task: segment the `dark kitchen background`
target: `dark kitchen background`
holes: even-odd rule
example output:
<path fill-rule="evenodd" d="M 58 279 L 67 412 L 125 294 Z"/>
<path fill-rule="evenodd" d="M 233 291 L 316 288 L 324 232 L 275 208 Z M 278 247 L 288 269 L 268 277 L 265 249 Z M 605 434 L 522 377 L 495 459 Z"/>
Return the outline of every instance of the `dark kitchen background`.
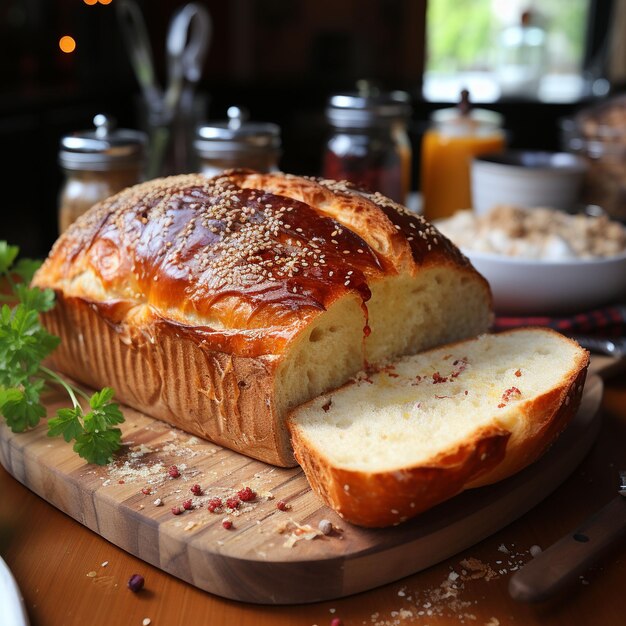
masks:
<path fill-rule="evenodd" d="M 624 24 L 623 10 L 618 11 L 619 0 L 556 0 L 534 3 L 543 12 L 546 31 L 557 45 L 550 89 L 538 97 L 504 97 L 489 87 L 493 69 L 488 52 L 507 3 L 491 0 L 467 3 L 437 0 L 205 0 L 213 22 L 213 35 L 198 89 L 205 119 L 224 119 L 228 105 L 246 106 L 254 120 L 274 122 L 281 126 L 283 147 L 280 169 L 299 174 L 317 175 L 327 129 L 323 105 L 331 93 L 354 88 L 357 80 L 368 79 L 386 88 L 407 90 L 414 102 L 410 133 L 414 151 L 412 188 L 419 189 L 419 139 L 433 110 L 453 103 L 457 81 L 474 80 L 480 105 L 503 113 L 512 148 L 560 149 L 559 120 L 591 101 L 624 88 L 624 46 L 612 32 Z M 95 113 L 110 113 L 121 127 L 138 128 L 141 124 L 138 87 L 116 19 L 115 0 L 1 0 L 0 5 L 0 148 L 2 152 L 2 222 L 0 238 L 19 245 L 27 256 L 45 256 L 57 234 L 57 197 L 63 178 L 56 158 L 61 135 L 90 127 Z M 185 2 L 174 0 L 139 0 L 147 25 L 160 82 L 166 75 L 164 44 L 170 17 Z M 59 39 L 69 34 L 77 44 L 71 54 L 60 50 Z M 512 2 L 519 9 L 531 3 Z"/>

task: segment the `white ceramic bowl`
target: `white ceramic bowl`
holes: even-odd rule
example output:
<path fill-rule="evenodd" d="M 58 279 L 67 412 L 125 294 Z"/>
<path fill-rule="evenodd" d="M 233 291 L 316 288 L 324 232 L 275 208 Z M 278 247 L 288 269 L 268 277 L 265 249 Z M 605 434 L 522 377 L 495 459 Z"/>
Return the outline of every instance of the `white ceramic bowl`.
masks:
<path fill-rule="evenodd" d="M 464 254 L 469 258 L 474 266 L 490 283 L 493 292 L 495 313 L 513 315 L 545 315 L 581 313 L 626 297 L 626 253 L 612 257 L 588 260 L 548 261 L 526 259 L 463 249 Z"/>
<path fill-rule="evenodd" d="M 518 206 L 531 208 L 540 206 L 568 210 L 579 203 L 581 187 L 587 167 L 586 161 L 574 154 L 556 152 L 506 151 L 501 153 L 477 156 L 473 159 L 471 165 L 471 184 L 473 209 L 476 214 L 484 214 L 499 204 L 514 204 Z"/>

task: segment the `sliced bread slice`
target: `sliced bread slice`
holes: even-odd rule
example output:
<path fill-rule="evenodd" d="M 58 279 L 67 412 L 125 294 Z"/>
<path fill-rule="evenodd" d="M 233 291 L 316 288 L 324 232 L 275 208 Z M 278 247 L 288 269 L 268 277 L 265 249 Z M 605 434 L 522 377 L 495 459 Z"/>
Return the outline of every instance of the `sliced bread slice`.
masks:
<path fill-rule="evenodd" d="M 579 406 L 589 359 L 588 353 L 571 340 L 551 330 L 529 328 L 478 337 L 400 359 L 373 373 L 364 373 L 333 392 L 328 392 L 293 411 L 288 420 L 295 455 L 315 492 L 346 521 L 374 528 L 393 525 L 404 521 L 466 489 L 496 482 L 521 470 L 541 456 L 567 424 Z"/>

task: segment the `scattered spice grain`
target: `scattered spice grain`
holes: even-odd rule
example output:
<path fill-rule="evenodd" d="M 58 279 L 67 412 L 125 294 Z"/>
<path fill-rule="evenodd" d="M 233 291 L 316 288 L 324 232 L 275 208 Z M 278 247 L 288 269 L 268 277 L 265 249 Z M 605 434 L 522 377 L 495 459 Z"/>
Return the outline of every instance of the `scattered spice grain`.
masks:
<path fill-rule="evenodd" d="M 143 576 L 138 574 L 133 574 L 129 579 L 127 584 L 129 589 L 135 593 L 140 591 L 144 588 L 145 580 Z"/>

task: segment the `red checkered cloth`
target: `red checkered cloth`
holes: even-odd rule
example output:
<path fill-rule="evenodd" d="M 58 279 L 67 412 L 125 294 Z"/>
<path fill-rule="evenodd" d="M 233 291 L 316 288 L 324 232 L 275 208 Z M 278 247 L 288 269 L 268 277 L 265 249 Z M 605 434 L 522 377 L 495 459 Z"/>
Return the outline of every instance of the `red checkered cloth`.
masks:
<path fill-rule="evenodd" d="M 540 326 L 549 327 L 567 335 L 583 335 L 609 338 L 622 337 L 626 336 L 626 304 L 609 306 L 574 315 L 562 317 L 533 316 L 527 317 L 519 317 L 497 316 L 492 330 L 497 332 L 509 329 L 526 326 Z"/>

